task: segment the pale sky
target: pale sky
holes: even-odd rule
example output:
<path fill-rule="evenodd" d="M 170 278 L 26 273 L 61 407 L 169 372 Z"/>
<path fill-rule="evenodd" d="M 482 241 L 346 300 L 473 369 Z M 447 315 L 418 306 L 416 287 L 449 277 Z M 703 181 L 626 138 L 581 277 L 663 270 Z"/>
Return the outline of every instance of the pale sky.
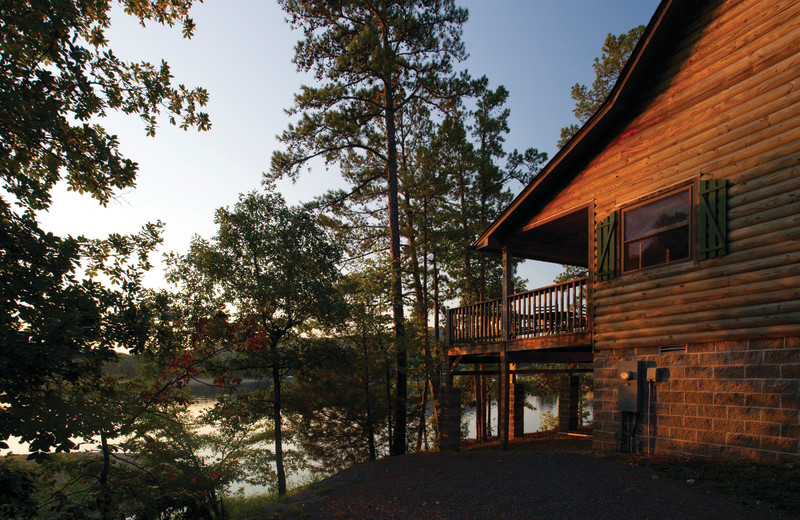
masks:
<path fill-rule="evenodd" d="M 100 237 L 112 232 L 133 233 L 148 221 L 163 220 L 166 224 L 164 251 L 185 252 L 194 233 L 209 238 L 216 232 L 212 217 L 217 208 L 235 203 L 239 194 L 259 188 L 273 151 L 280 147 L 276 138 L 286 127 L 289 120 L 283 109 L 290 107 L 299 85 L 311 80 L 297 73 L 292 61 L 294 44 L 301 35 L 291 30 L 276 2 L 251 0 L 209 0 L 192 8 L 197 28 L 192 40 L 181 39 L 180 29 L 151 24 L 144 30 L 136 21 L 120 12 L 109 32 L 110 46 L 118 56 L 128 60 L 168 61 L 177 84 L 206 87 L 211 97 L 206 109 L 213 123 L 210 132 L 184 131 L 162 122 L 155 138 L 146 137 L 143 124 L 136 118 L 114 115 L 102 123 L 112 133 L 117 134 L 124 154 L 139 163 L 137 186 L 103 208 L 87 197 L 59 190 L 49 214 L 41 216 L 43 227 L 56 233 Z M 487 75 L 492 89 L 502 84 L 509 90 L 510 133 L 507 137 L 507 151 L 535 147 L 553 157 L 561 126 L 574 122 L 570 89 L 575 82 L 591 83 L 594 77 L 592 63 L 608 33 L 621 34 L 636 25 L 647 23 L 658 5 L 658 0 L 463 0 L 458 3 L 471 11 L 463 36 L 469 58 L 460 65 L 476 77 Z M 290 204 L 307 201 L 329 189 L 343 184 L 336 173 L 320 167 L 302 176 L 296 185 L 285 181 L 278 186 Z M 528 288 L 549 285 L 561 268 L 556 265 L 527 262 L 518 273 L 529 279 Z M 160 270 L 148 277 L 150 285 L 160 284 Z"/>

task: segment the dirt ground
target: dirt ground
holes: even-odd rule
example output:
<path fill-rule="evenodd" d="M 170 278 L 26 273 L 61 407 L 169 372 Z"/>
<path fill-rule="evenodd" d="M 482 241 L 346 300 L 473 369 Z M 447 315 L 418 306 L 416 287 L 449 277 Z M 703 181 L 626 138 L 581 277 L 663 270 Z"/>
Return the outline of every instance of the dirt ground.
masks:
<path fill-rule="evenodd" d="M 284 503 L 266 509 L 255 518 L 262 519 L 590 519 L 709 519 L 744 520 L 800 518 L 800 510 L 797 515 L 779 512 L 775 507 L 752 497 L 721 493 L 701 480 L 672 478 L 647 466 L 617 457 L 599 456 L 591 453 L 591 438 L 552 434 L 537 434 L 511 443 L 508 451 L 500 451 L 496 446 L 465 443 L 465 451 L 456 454 L 429 452 L 389 458 L 352 467 L 295 494 Z"/>

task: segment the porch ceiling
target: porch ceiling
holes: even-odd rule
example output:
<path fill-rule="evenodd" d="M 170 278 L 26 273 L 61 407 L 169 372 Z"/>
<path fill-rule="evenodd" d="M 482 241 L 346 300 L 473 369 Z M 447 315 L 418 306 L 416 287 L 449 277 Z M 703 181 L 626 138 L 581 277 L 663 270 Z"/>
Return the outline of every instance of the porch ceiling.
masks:
<path fill-rule="evenodd" d="M 507 243 L 512 256 L 542 261 L 588 267 L 588 256 L 589 234 L 588 228 L 589 218 L 588 208 L 583 208 L 543 223 L 531 223 L 509 237 Z"/>

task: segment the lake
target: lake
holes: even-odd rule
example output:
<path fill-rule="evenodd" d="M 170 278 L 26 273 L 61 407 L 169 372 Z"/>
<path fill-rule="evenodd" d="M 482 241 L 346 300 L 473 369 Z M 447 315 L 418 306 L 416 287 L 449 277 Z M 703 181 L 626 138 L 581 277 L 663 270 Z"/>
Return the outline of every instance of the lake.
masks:
<path fill-rule="evenodd" d="M 549 397 L 529 396 L 527 400 L 528 405 L 524 411 L 524 426 L 525 432 L 533 432 L 540 430 L 544 413 L 558 414 L 558 400 L 556 396 Z M 462 414 L 462 424 L 466 425 L 467 438 L 475 438 L 475 408 L 464 408 Z M 251 495 L 269 492 L 269 488 L 262 486 L 255 486 L 245 483 L 235 483 L 231 488 L 231 492 L 238 492 Z M 302 471 L 287 475 L 287 485 L 290 489 L 305 484 L 313 475 L 308 471 Z M 213 405 L 216 400 L 213 396 L 200 397 L 190 406 L 190 410 L 193 414 L 198 415 Z M 11 453 L 22 454 L 27 453 L 27 445 L 22 443 L 17 439 L 12 438 L 8 440 L 9 449 L 0 451 L 0 455 Z M 497 407 L 496 402 L 492 402 L 492 432 L 496 434 Z M 84 443 L 82 449 L 95 450 L 97 443 Z M 271 450 L 274 445 L 270 443 L 265 443 L 263 448 Z M 432 408 L 429 413 L 432 414 Z"/>

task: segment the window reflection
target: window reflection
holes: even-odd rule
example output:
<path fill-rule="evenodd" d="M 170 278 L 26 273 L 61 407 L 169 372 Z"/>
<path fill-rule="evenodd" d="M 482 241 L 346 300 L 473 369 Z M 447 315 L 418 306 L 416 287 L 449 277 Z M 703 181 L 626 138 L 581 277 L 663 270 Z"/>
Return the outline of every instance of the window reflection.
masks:
<path fill-rule="evenodd" d="M 690 250 L 690 230 L 691 200 L 689 188 L 672 195 L 623 211 L 624 252 L 623 269 L 627 271 L 658 265 L 689 258 Z"/>

